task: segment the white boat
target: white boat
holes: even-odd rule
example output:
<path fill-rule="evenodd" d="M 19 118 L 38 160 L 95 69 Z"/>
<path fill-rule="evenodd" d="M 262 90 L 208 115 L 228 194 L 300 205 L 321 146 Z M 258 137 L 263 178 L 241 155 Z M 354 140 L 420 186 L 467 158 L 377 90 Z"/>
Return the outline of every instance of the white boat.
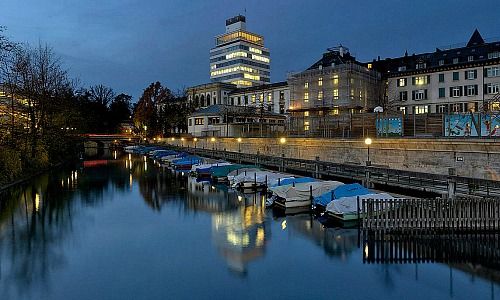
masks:
<path fill-rule="evenodd" d="M 193 165 L 191 169 L 191 172 L 195 172 L 199 169 L 204 169 L 209 168 L 215 166 L 220 166 L 229 165 L 233 164 L 228 162 L 222 161 L 218 161 L 220 162 L 208 163 L 204 163 Z"/>
<path fill-rule="evenodd" d="M 128 146 L 124 147 L 124 151 L 128 153 L 133 153 L 134 151 L 135 150 L 139 148 L 141 148 L 141 146 L 135 145 L 131 145 L 133 146 Z"/>
<path fill-rule="evenodd" d="M 269 171 L 256 170 L 249 172 L 243 173 L 233 177 L 230 183 L 233 188 L 255 188 L 267 186 L 271 186 L 277 184 L 279 180 L 294 178 L 292 175 L 288 174 Z"/>
<path fill-rule="evenodd" d="M 361 201 L 367 199 L 374 199 L 383 200 L 394 199 L 394 197 L 386 193 L 382 193 L 378 194 L 369 194 L 357 196 L 345 197 L 340 198 L 332 201 L 326 206 L 326 211 L 329 216 L 336 219 L 343 221 L 352 221 L 358 219 L 358 202 L 361 206 Z M 363 213 L 359 211 L 359 217 L 363 217 Z M 383 204 L 381 209 L 385 209 Z"/>
<path fill-rule="evenodd" d="M 310 209 L 312 204 L 311 199 L 312 197 L 316 197 L 334 189 L 339 186 L 345 184 L 337 181 L 317 181 L 315 182 L 300 183 L 293 185 L 277 186 L 269 188 L 273 195 L 275 205 L 284 209 L 295 208 L 303 208 Z"/>
<path fill-rule="evenodd" d="M 253 177 L 253 173 L 262 171 L 262 169 L 254 167 L 250 167 L 246 168 L 241 168 L 230 172 L 227 176 L 227 180 L 228 180 L 231 187 L 234 182 L 234 178 L 240 175 L 252 175 Z"/>

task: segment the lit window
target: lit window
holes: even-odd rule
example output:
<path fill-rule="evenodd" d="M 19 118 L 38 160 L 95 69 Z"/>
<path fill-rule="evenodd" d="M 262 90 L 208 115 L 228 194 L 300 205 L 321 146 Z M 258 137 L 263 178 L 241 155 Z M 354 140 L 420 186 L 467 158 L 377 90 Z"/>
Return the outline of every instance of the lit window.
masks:
<path fill-rule="evenodd" d="M 414 113 L 417 114 L 423 114 L 428 113 L 428 105 L 423 105 L 419 106 L 415 106 L 414 109 Z"/>
<path fill-rule="evenodd" d="M 251 47 L 249 47 L 249 51 L 254 53 L 261 54 L 262 54 L 262 51 L 259 49 Z"/>
<path fill-rule="evenodd" d="M 307 102 L 309 101 L 309 94 L 310 93 L 306 92 L 304 94 L 304 101 Z"/>
<path fill-rule="evenodd" d="M 418 77 L 413 77 L 413 85 L 425 85 L 429 83 L 429 76 L 416 76 Z"/>
<path fill-rule="evenodd" d="M 368 63 L 367 67 L 368 69 L 372 69 L 372 64 L 370 63 Z"/>
<path fill-rule="evenodd" d="M 406 114 L 406 107 L 398 107 L 398 111 L 403 112 L 401 113 Z"/>
<path fill-rule="evenodd" d="M 339 108 L 338 106 L 334 106 L 331 111 L 330 114 L 333 115 L 339 115 Z"/>
<path fill-rule="evenodd" d="M 497 102 L 492 102 L 490 105 L 490 109 L 493 111 L 499 111 L 500 109 L 500 102 L 496 101 Z"/>
<path fill-rule="evenodd" d="M 338 85 L 339 81 L 339 76 L 338 75 L 334 75 L 333 78 L 333 83 L 334 85 Z"/>
<path fill-rule="evenodd" d="M 256 95 L 251 95 L 251 102 L 254 103 L 256 102 Z"/>
<path fill-rule="evenodd" d="M 474 61 L 474 56 L 470 55 L 472 56 L 468 56 L 468 62 L 470 62 Z"/>
<path fill-rule="evenodd" d="M 338 89 L 334 89 L 333 91 L 333 95 L 334 99 L 339 99 L 339 90 Z"/>
<path fill-rule="evenodd" d="M 309 111 L 305 111 L 304 113 L 304 117 L 309 117 Z"/>
<path fill-rule="evenodd" d="M 305 121 L 304 124 L 304 131 L 309 131 L 310 128 L 309 121 Z"/>
<path fill-rule="evenodd" d="M 231 59 L 239 57 L 246 57 L 248 56 L 246 52 L 240 51 L 236 51 L 238 52 L 234 52 L 226 55 L 225 58 L 227 59 Z"/>
<path fill-rule="evenodd" d="M 195 118 L 195 125 L 203 125 L 204 123 L 204 118 Z"/>
<path fill-rule="evenodd" d="M 304 88 L 307 89 L 309 87 L 309 83 L 307 82 L 304 83 Z"/>
<path fill-rule="evenodd" d="M 256 81 L 260 80 L 260 76 L 258 75 L 253 75 L 246 73 L 244 73 L 244 77 L 245 79 L 258 80 Z"/>
<path fill-rule="evenodd" d="M 469 70 L 465 72 L 465 79 L 470 80 L 476 79 L 477 74 L 476 70 Z"/>
<path fill-rule="evenodd" d="M 270 59 L 266 57 L 253 54 L 252 55 L 252 59 L 263 62 L 268 63 L 270 62 Z"/>
<path fill-rule="evenodd" d="M 405 78 L 400 78 L 397 83 L 398 85 L 398 87 L 403 87 L 407 85 L 407 79 Z"/>
<path fill-rule="evenodd" d="M 322 86 L 323 84 L 323 79 L 321 76 L 318 80 L 318 86 Z"/>
<path fill-rule="evenodd" d="M 323 98 L 323 91 L 319 91 L 318 94 L 318 100 L 322 100 Z"/>

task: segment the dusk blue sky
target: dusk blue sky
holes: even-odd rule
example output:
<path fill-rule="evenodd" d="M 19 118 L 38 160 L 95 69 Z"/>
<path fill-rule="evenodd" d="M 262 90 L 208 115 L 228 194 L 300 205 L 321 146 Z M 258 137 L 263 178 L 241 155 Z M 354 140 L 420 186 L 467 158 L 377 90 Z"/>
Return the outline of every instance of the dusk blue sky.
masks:
<path fill-rule="evenodd" d="M 361 61 L 368 61 L 379 56 L 383 57 L 402 56 L 407 49 L 410 54 L 434 50 L 438 46 L 466 42 L 476 27 L 486 39 L 500 36 L 500 6 L 498 0 L 482 1 L 431 0 L 409 1 L 335 1 L 270 0 L 266 1 L 166 0 L 0 0 L 0 25 L 7 26 L 7 34 L 11 39 L 36 45 L 39 41 L 50 44 L 62 59 L 71 76 L 80 78 L 82 85 L 86 86 L 101 83 L 111 87 L 117 92 L 126 92 L 137 98 L 150 82 L 159 81 L 173 90 L 209 82 L 209 49 L 214 46 L 214 37 L 225 31 L 225 19 L 246 11 L 248 30 L 263 35 L 271 54 L 271 82 L 285 80 L 287 72 L 303 70 L 319 59 L 326 48 L 343 44 Z"/>

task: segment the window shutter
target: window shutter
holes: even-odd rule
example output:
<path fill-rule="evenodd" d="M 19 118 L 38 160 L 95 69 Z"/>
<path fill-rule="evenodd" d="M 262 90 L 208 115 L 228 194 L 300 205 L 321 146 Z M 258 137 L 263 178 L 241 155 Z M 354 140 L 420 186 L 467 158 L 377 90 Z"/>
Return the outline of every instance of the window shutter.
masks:
<path fill-rule="evenodd" d="M 427 75 L 427 84 L 430 84 L 430 75 Z"/>
<path fill-rule="evenodd" d="M 464 86 L 464 96 L 468 96 L 468 86 Z"/>
<path fill-rule="evenodd" d="M 453 88 L 451 87 L 449 88 L 450 94 L 449 92 L 449 97 L 453 97 Z"/>
<path fill-rule="evenodd" d="M 486 68 L 484 69 L 483 70 L 483 75 L 486 79 L 488 77 L 487 74 L 487 68 Z"/>
<path fill-rule="evenodd" d="M 488 94 L 487 84 L 484 84 L 484 85 L 483 89 L 484 88 L 483 92 L 485 95 Z"/>
<path fill-rule="evenodd" d="M 466 80 L 469 79 L 468 76 L 468 71 L 463 72 L 465 73 L 465 78 Z"/>
<path fill-rule="evenodd" d="M 427 99 L 427 89 L 425 89 L 424 92 L 424 99 Z"/>
<path fill-rule="evenodd" d="M 478 95 L 478 85 L 476 85 L 478 84 L 474 85 L 474 89 L 475 95 Z"/>
<path fill-rule="evenodd" d="M 477 70 L 474 70 L 474 79 L 477 79 Z"/>
<path fill-rule="evenodd" d="M 412 91 L 412 100 L 415 100 L 415 91 Z"/>
<path fill-rule="evenodd" d="M 412 85 L 415 85 L 415 77 L 412 77 Z"/>
<path fill-rule="evenodd" d="M 463 96 L 463 88 L 461 85 L 459 88 L 459 95 L 462 96 Z"/>

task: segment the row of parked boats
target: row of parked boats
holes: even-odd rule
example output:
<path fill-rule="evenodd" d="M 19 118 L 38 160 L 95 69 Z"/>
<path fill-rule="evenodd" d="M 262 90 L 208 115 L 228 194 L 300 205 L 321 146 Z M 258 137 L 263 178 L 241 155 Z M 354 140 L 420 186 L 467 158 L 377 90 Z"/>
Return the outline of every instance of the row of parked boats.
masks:
<path fill-rule="evenodd" d="M 301 177 L 286 173 L 267 170 L 255 165 L 237 164 L 225 161 L 209 159 L 156 146 L 127 146 L 124 151 L 148 156 L 157 162 L 162 166 L 181 171 L 188 171 L 191 176 L 216 182 L 223 182 L 228 184 L 233 188 L 245 191 L 265 190 L 267 194 L 267 205 L 283 210 L 287 213 L 297 213 L 313 209 L 333 218 L 346 222 L 357 221 L 362 215 L 359 211 L 359 204 L 362 199 L 393 199 L 391 195 L 384 193 L 377 193 L 357 183 L 347 184 L 338 181 L 322 180 L 309 177 Z"/>

